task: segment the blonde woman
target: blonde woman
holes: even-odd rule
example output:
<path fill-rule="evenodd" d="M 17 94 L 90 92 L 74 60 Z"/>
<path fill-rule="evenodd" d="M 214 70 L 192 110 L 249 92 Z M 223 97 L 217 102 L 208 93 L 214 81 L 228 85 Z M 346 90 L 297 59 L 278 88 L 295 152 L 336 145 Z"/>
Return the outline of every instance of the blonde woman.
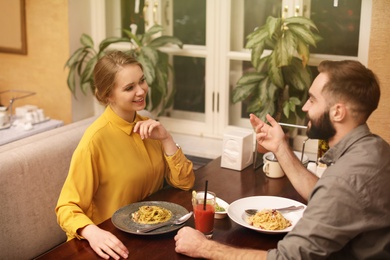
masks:
<path fill-rule="evenodd" d="M 157 121 L 140 116 L 136 112 L 145 109 L 148 89 L 143 70 L 142 65 L 133 58 L 120 51 L 116 51 L 108 54 L 99 60 L 94 69 L 94 78 L 96 90 L 96 98 L 107 107 L 102 115 L 87 129 L 73 155 L 68 175 L 61 192 L 56 209 L 58 222 L 67 235 L 68 240 L 75 238 L 88 240 L 91 247 L 100 257 L 107 259 L 111 257 L 115 259 L 127 258 L 129 253 L 126 247 L 113 234 L 101 229 L 97 225 L 111 217 L 116 210 L 123 206 L 143 199 L 162 188 L 165 182 L 174 187 L 186 190 L 192 188 L 194 181 L 193 163 L 187 159 L 172 137 L 161 124 Z"/>

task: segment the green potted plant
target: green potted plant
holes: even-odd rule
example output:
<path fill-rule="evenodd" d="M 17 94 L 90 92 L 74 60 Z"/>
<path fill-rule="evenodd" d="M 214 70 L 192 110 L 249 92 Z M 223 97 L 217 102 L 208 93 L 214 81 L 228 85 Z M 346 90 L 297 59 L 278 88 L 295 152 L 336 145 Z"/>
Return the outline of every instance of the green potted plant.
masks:
<path fill-rule="evenodd" d="M 172 105 L 174 90 L 173 85 L 171 91 L 169 87 L 169 73 L 174 71 L 169 63 L 168 54 L 162 52 L 157 48 L 170 44 L 176 45 L 182 49 L 183 44 L 179 39 L 173 36 L 165 36 L 153 37 L 164 29 L 159 25 L 155 25 L 143 34 L 136 35 L 127 29 L 122 29 L 126 37 L 110 37 L 105 39 L 100 42 L 98 50 L 95 50 L 94 43 L 91 37 L 87 34 L 83 34 L 80 39 L 82 46 L 75 51 L 66 62 L 65 67 L 69 68 L 67 80 L 67 84 L 74 96 L 79 86 L 84 94 L 91 90 L 93 94 L 95 90 L 93 82 L 93 70 L 98 59 L 102 57 L 110 48 L 114 43 L 124 42 L 129 44 L 129 48 L 123 51 L 129 53 L 136 58 L 143 65 L 146 80 L 150 88 L 147 101 L 147 110 L 151 112 L 155 110 L 159 116 L 164 112 L 164 110 Z"/>
<path fill-rule="evenodd" d="M 316 33 L 317 29 L 314 23 L 309 18 L 301 17 L 277 18 L 270 16 L 262 27 L 257 28 L 247 36 L 247 40 L 246 48 L 251 49 L 251 61 L 254 70 L 246 73 L 240 78 L 232 92 L 232 102 L 235 103 L 244 101 L 248 101 L 247 112 L 254 113 L 264 120 L 267 113 L 271 114 L 278 121 L 283 121 L 291 123 L 295 123 L 298 117 L 303 119 L 303 114 L 301 108 L 307 98 L 308 89 L 312 81 L 312 76 L 307 64 L 310 53 L 310 46 L 315 47 L 320 38 Z M 271 51 L 268 55 L 264 55 L 266 49 Z"/>

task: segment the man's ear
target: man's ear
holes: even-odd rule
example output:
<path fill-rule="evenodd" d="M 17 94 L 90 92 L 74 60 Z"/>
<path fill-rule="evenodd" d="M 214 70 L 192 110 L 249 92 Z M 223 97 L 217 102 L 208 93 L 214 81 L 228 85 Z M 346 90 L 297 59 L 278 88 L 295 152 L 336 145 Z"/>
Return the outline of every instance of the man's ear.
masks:
<path fill-rule="evenodd" d="M 340 103 L 338 103 L 336 104 L 330 108 L 330 117 L 332 120 L 333 121 L 339 122 L 345 119 L 347 112 L 347 108 L 344 104 Z"/>

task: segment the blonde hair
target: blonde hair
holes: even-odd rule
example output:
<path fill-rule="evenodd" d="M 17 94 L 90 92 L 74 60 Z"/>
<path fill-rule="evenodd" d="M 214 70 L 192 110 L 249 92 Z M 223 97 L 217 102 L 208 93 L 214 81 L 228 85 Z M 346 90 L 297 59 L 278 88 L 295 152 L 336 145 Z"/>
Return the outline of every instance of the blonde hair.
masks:
<path fill-rule="evenodd" d="M 108 53 L 100 59 L 95 66 L 93 74 L 94 74 L 95 96 L 100 103 L 104 105 L 108 105 L 108 99 L 115 84 L 116 76 L 119 71 L 126 65 L 132 64 L 137 65 L 143 70 L 142 64 L 140 63 L 132 56 L 120 51 L 113 51 Z"/>

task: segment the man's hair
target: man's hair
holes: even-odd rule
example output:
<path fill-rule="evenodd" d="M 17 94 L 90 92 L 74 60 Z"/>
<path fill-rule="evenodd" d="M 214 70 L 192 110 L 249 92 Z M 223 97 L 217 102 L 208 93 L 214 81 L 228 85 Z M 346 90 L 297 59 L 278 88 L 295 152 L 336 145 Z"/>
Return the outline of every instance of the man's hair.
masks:
<path fill-rule="evenodd" d="M 330 106 L 338 102 L 342 102 L 347 103 L 350 107 L 354 116 L 360 123 L 364 123 L 375 109 L 377 108 L 380 97 L 380 88 L 378 80 L 374 73 L 359 62 L 350 60 L 345 60 L 343 61 L 324 61 L 319 64 L 318 71 L 327 75 L 328 81 L 324 86 L 322 91 L 328 100 Z"/>
<path fill-rule="evenodd" d="M 106 105 L 108 104 L 108 97 L 110 96 L 111 92 L 115 85 L 116 76 L 119 71 L 126 65 L 137 65 L 143 70 L 142 65 L 132 56 L 120 51 L 113 51 L 108 53 L 100 59 L 95 66 L 94 71 L 94 75 L 95 95 L 97 99 L 101 104 Z"/>

